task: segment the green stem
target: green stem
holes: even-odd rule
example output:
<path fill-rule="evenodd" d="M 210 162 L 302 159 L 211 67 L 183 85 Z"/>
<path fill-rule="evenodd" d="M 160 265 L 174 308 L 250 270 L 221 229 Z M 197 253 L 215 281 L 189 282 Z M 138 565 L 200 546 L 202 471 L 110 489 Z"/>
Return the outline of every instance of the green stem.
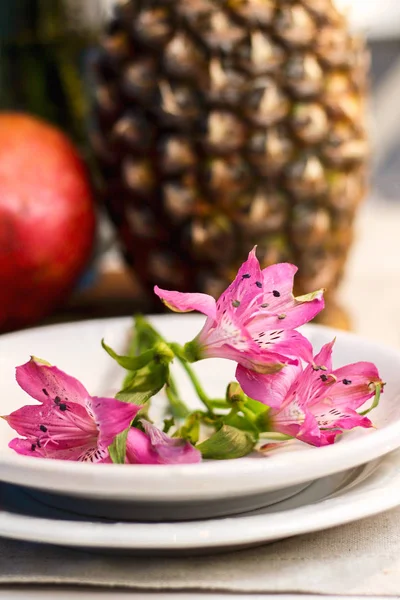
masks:
<path fill-rule="evenodd" d="M 252 411 L 244 406 L 241 406 L 240 410 L 244 415 L 250 422 L 254 423 L 257 417 Z"/>
<path fill-rule="evenodd" d="M 178 344 L 172 343 L 169 346 L 176 356 L 180 362 L 182 366 L 189 378 L 199 398 L 204 405 L 207 409 L 208 413 L 212 416 L 214 416 L 213 407 L 212 401 L 211 401 L 201 385 L 193 369 L 182 356 L 182 348 Z"/>
<path fill-rule="evenodd" d="M 381 392 L 381 386 L 380 384 L 376 384 L 375 395 L 374 400 L 370 408 L 360 413 L 363 416 L 367 415 L 370 412 L 379 405 L 380 398 Z"/>
<path fill-rule="evenodd" d="M 223 399 L 210 399 L 209 401 L 213 408 L 216 409 L 228 409 L 232 406 Z"/>
<path fill-rule="evenodd" d="M 175 381 L 170 374 L 169 383 L 170 384 L 166 384 L 165 391 L 171 407 L 173 415 L 177 418 L 182 419 L 187 417 L 190 413 L 189 409 L 180 397 L 179 393 L 176 386 Z"/>
<path fill-rule="evenodd" d="M 163 338 L 155 328 L 141 315 L 135 317 L 135 323 L 132 336 L 128 350 L 128 356 L 134 356 L 152 347 L 157 339 L 168 345 L 167 341 Z M 181 398 L 173 376 L 169 372 L 169 380 L 165 387 L 165 391 L 172 410 L 173 415 L 177 418 L 186 418 L 191 412 Z M 124 382 L 129 382 L 130 375 L 128 372 Z"/>

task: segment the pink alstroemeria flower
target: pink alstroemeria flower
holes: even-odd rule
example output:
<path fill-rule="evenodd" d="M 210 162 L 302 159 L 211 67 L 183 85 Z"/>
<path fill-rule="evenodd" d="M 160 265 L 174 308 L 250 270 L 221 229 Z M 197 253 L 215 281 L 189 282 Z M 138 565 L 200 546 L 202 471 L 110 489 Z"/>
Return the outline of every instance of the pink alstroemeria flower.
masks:
<path fill-rule="evenodd" d="M 286 364 L 296 362 L 299 357 L 307 361 L 312 361 L 312 347 L 309 341 L 294 329 L 314 318 L 324 307 L 323 290 L 295 298 L 292 293 L 293 287 L 293 279 L 297 269 L 294 265 L 286 263 L 276 264 L 261 270 L 254 248 L 241 267 L 234 281 L 216 302 L 212 296 L 199 293 L 184 293 L 162 290 L 156 286 L 154 290 L 167 306 L 177 312 L 199 311 L 208 317 L 202 329 L 195 339 L 185 346 L 186 356 L 192 361 L 213 357 L 227 358 L 235 361 L 247 368 L 264 373 L 276 373 Z"/>
<path fill-rule="evenodd" d="M 113 398 L 91 397 L 85 388 L 79 381 L 55 367 L 33 358 L 29 362 L 16 368 L 16 379 L 21 388 L 41 404 L 27 405 L 2 418 L 25 439 L 14 438 L 8 446 L 21 455 L 75 461 L 88 461 L 96 463 L 110 462 L 108 448 L 116 436 L 128 427 L 141 407 L 125 403 Z"/>
<path fill-rule="evenodd" d="M 324 346 L 314 360 L 314 365 L 307 365 L 305 369 L 301 364 L 287 366 L 282 372 L 269 376 L 252 373 L 239 367 L 237 376 L 243 390 L 247 395 L 268 405 L 277 407 L 271 409 L 268 415 L 269 430 L 295 437 L 309 444 L 320 446 L 332 444 L 337 436 L 344 431 L 359 427 L 372 427 L 371 420 L 355 411 L 376 394 L 376 387 L 383 384 L 375 365 L 368 362 L 359 362 L 333 370 L 331 357 L 334 341 Z"/>
<path fill-rule="evenodd" d="M 145 432 L 135 428 L 131 428 L 128 434 L 127 445 L 126 462 L 133 464 L 180 464 L 197 463 L 201 461 L 202 457 L 200 452 L 187 441 L 182 439 L 170 437 L 159 429 L 154 425 L 145 420 L 140 420 Z"/>

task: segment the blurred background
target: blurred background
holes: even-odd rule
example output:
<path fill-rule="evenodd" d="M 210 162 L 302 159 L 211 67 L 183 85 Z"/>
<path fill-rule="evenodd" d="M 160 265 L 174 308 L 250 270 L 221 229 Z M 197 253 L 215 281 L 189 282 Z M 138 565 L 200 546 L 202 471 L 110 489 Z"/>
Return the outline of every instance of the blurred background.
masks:
<path fill-rule="evenodd" d="M 47 322 L 157 311 L 149 291 L 155 282 L 174 289 L 195 289 L 218 295 L 255 242 L 264 265 L 288 259 L 299 266 L 298 289 L 301 294 L 326 285 L 329 303 L 324 322 L 394 344 L 400 343 L 397 297 L 400 285 L 400 2 L 395 0 L 280 0 L 227 2 L 223 10 L 212 0 L 137 1 L 131 0 L 1 0 L 0 11 L 0 330 L 5 331 Z"/>

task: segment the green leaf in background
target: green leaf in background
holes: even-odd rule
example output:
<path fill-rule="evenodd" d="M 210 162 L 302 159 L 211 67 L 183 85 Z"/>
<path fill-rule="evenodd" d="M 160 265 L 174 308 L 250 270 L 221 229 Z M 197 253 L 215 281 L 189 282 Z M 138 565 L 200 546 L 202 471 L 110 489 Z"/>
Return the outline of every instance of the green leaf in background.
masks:
<path fill-rule="evenodd" d="M 155 351 L 155 356 L 154 360 L 163 364 L 167 365 L 172 362 L 175 357 L 174 353 L 169 346 L 164 340 L 160 340 L 155 343 L 154 347 Z"/>
<path fill-rule="evenodd" d="M 191 443 L 195 444 L 199 441 L 200 427 L 200 422 L 201 414 L 197 412 L 190 414 L 184 423 L 176 432 L 173 437 L 180 438 L 187 440 Z"/>
<path fill-rule="evenodd" d="M 134 330 L 135 343 L 138 354 L 148 349 L 153 347 L 155 343 L 161 339 L 160 335 L 150 324 L 143 316 L 139 315 L 134 317 Z"/>
<path fill-rule="evenodd" d="M 175 426 L 175 420 L 172 416 L 172 418 L 165 418 L 163 422 L 164 424 L 163 428 L 163 432 L 167 434 L 168 434 L 169 430 Z"/>
<path fill-rule="evenodd" d="M 240 430 L 229 425 L 223 425 L 220 430 L 213 434 L 206 440 L 196 446 L 201 451 L 203 458 L 207 458 L 216 460 L 240 458 L 250 453 L 253 449 L 256 442 L 254 436 L 248 432 Z"/>
<path fill-rule="evenodd" d="M 253 436 L 257 437 L 259 431 L 255 423 L 251 421 L 245 417 L 236 413 L 231 413 L 222 417 L 224 424 L 229 425 L 240 430 L 249 432 L 253 434 Z"/>
<path fill-rule="evenodd" d="M 130 391 L 130 390 L 125 388 L 116 394 L 116 398 L 121 401 L 139 406 L 146 404 L 150 398 L 154 395 L 152 390 L 145 392 Z"/>
<path fill-rule="evenodd" d="M 133 371 L 137 371 L 145 366 L 155 358 L 156 352 L 155 348 L 150 349 L 146 351 L 142 354 L 138 356 L 133 356 L 119 355 L 110 347 L 105 343 L 103 338 L 101 342 L 103 348 L 119 365 L 128 370 Z"/>
<path fill-rule="evenodd" d="M 143 392 L 153 391 L 153 395 L 160 391 L 169 380 L 169 367 L 163 364 L 152 362 L 147 365 L 143 368 L 136 371 L 131 372 L 124 382 L 124 388 L 120 391 Z"/>
<path fill-rule="evenodd" d="M 108 448 L 111 459 L 113 463 L 118 464 L 125 464 L 126 449 L 127 439 L 130 427 L 127 429 L 118 435 L 117 435 L 112 444 Z"/>

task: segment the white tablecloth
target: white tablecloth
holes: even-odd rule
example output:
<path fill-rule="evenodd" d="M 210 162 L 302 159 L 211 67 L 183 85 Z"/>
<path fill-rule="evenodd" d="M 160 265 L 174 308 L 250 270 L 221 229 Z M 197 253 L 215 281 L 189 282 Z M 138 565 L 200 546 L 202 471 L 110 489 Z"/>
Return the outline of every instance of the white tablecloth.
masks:
<path fill-rule="evenodd" d="M 48 546 L 37 546 L 14 541 L 0 540 L 0 585 L 15 583 L 102 586 L 110 588 L 120 587 L 129 590 L 161 590 L 251 593 L 302 593 L 348 595 L 377 595 L 398 596 L 400 592 L 400 507 L 373 518 L 317 533 L 309 534 L 256 548 L 209 557 L 159 558 L 92 554 Z"/>

